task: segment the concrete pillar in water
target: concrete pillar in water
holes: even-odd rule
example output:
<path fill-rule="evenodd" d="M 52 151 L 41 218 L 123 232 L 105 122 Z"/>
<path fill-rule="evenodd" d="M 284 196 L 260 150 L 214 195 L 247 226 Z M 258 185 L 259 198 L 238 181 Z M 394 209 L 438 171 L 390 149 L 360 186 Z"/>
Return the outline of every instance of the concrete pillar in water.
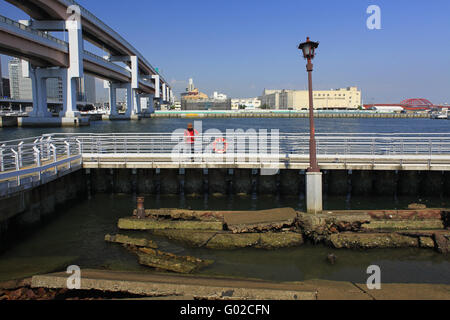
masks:
<path fill-rule="evenodd" d="M 179 182 L 178 177 L 178 170 L 174 169 L 161 169 L 160 174 L 160 190 L 161 194 L 171 194 L 169 195 L 179 194 L 180 190 Z"/>
<path fill-rule="evenodd" d="M 193 195 L 194 194 L 199 195 L 203 194 L 204 190 L 203 175 L 203 170 L 201 169 L 187 169 L 185 170 L 184 181 L 184 190 L 185 194 L 189 195 Z"/>
<path fill-rule="evenodd" d="M 442 172 L 440 171 L 427 171 L 423 173 L 424 177 L 422 184 L 421 193 L 425 195 L 432 196 L 441 196 L 443 192 L 444 180 L 444 176 Z"/>
<path fill-rule="evenodd" d="M 208 172 L 208 184 L 209 194 L 227 194 L 228 192 L 229 179 L 228 176 L 228 170 L 226 169 L 209 169 Z"/>
<path fill-rule="evenodd" d="M 343 195 L 343 196 L 348 194 L 348 174 L 347 170 L 329 170 L 328 173 L 328 194 L 333 195 Z"/>
<path fill-rule="evenodd" d="M 131 170 L 129 169 L 118 169 L 114 170 L 114 185 L 113 183 L 114 189 L 114 193 L 130 194 L 132 190 Z"/>
<path fill-rule="evenodd" d="M 298 170 L 289 170 L 285 169 L 287 170 L 281 170 L 280 173 L 280 193 L 283 195 L 289 195 L 295 196 L 299 195 L 301 189 L 300 188 L 300 175 Z"/>
<path fill-rule="evenodd" d="M 270 175 L 261 175 L 261 172 L 258 177 L 258 184 L 257 189 L 259 194 L 272 195 L 276 195 L 278 190 L 278 184 L 277 182 L 278 174 Z"/>
<path fill-rule="evenodd" d="M 306 172 L 306 192 L 307 208 L 307 212 L 312 214 L 321 213 L 323 209 L 322 192 L 322 172 Z"/>
<path fill-rule="evenodd" d="M 252 193 L 253 186 L 252 177 L 252 170 L 250 169 L 236 169 L 235 171 L 234 169 L 233 184 L 233 192 L 236 194 L 246 194 L 248 195 Z"/>
<path fill-rule="evenodd" d="M 392 170 L 386 170 L 382 171 L 374 171 L 374 190 L 376 194 L 381 195 L 395 195 L 397 191 L 397 176 L 396 171 Z"/>
<path fill-rule="evenodd" d="M 355 195 L 370 195 L 373 191 L 373 176 L 372 171 L 365 171 L 367 170 L 362 171 L 358 170 L 359 171 L 353 171 L 351 176 L 352 190 L 352 194 Z"/>
<path fill-rule="evenodd" d="M 140 194 L 155 194 L 156 192 L 156 179 L 155 175 L 154 170 L 150 169 L 138 169 L 137 174 L 137 193 Z"/>
<path fill-rule="evenodd" d="M 420 188 L 422 176 L 421 176 L 420 172 L 416 171 L 400 171 L 399 174 L 398 185 L 398 189 L 399 195 L 403 195 L 418 196 L 420 193 Z"/>

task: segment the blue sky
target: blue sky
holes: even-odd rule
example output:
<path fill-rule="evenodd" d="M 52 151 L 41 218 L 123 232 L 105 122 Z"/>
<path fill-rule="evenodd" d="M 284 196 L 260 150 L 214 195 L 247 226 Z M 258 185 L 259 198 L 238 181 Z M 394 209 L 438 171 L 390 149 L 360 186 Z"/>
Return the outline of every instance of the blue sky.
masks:
<path fill-rule="evenodd" d="M 301 57 L 296 46 L 308 36 L 321 43 L 315 60 L 314 85 L 315 89 L 327 89 L 356 85 L 363 90 L 364 102 L 399 102 L 405 98 L 424 97 L 435 103 L 450 103 L 450 0 L 421 1 L 415 0 L 318 0 L 314 1 L 292 0 L 267 1 L 263 0 L 194 0 L 188 1 L 166 0 L 162 1 L 134 0 L 123 1 L 115 0 L 79 0 L 80 3 L 117 31 L 145 55 L 154 66 L 159 68 L 178 93 L 186 88 L 188 78 L 192 77 L 200 90 L 210 95 L 214 91 L 223 92 L 232 97 L 251 97 L 260 95 L 264 88 L 277 89 L 304 89 L 306 85 L 305 61 Z M 367 15 L 366 10 L 371 3 L 381 7 L 382 30 L 368 30 L 366 26 Z M 14 19 L 25 18 L 24 14 L 4 1 L 0 0 L 0 14 Z"/>

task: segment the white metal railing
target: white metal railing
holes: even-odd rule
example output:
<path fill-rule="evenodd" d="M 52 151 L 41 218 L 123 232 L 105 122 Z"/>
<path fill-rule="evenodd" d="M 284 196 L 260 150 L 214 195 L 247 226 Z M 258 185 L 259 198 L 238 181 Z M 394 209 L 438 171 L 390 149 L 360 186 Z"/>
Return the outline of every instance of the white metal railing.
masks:
<path fill-rule="evenodd" d="M 372 156 L 395 155 L 399 156 L 418 155 L 426 156 L 437 155 L 450 155 L 450 134 L 339 134 L 317 134 L 317 155 L 335 155 L 344 156 L 359 155 Z M 186 140 L 183 133 L 174 134 L 160 133 L 133 133 L 123 134 L 57 134 L 49 135 L 53 141 L 59 141 L 67 139 L 78 139 L 81 143 L 82 153 L 97 154 L 131 154 L 172 153 L 175 148 Z M 273 153 L 275 149 L 279 154 L 300 155 L 309 155 L 309 134 L 283 133 L 278 136 L 271 136 L 270 131 L 266 137 L 259 135 L 250 135 L 246 133 L 222 134 L 204 134 L 195 137 L 195 147 L 203 153 L 214 153 L 212 145 L 217 138 L 224 138 L 227 144 L 227 151 L 231 151 L 247 153 L 261 152 L 261 145 L 267 144 L 267 153 Z"/>
<path fill-rule="evenodd" d="M 54 174 L 58 175 L 58 167 L 63 166 L 69 169 L 72 167 L 72 162 L 79 160 L 79 164 L 81 164 L 81 142 L 74 137 L 63 140 L 54 140 L 50 135 L 19 140 L 15 140 L 0 142 L 0 183 L 6 181 L 15 180 L 17 186 L 20 186 L 23 178 L 27 176 L 37 176 L 40 181 L 42 173 L 46 172 L 50 170 Z"/>
<path fill-rule="evenodd" d="M 143 158 L 139 161 L 157 161 L 172 156 L 176 149 L 183 157 L 187 145 L 190 153 L 190 144 L 182 129 L 175 134 L 162 133 L 74 134 L 46 134 L 38 137 L 0 142 L 0 181 L 15 179 L 19 186 L 23 176 L 37 175 L 40 180 L 41 173 L 50 169 L 57 173 L 58 166 L 66 165 L 69 169 L 73 161 L 78 160 L 81 165 L 83 157 L 93 157 L 112 156 L 116 159 L 138 157 Z M 450 164 L 450 134 L 354 134 L 329 133 L 316 135 L 318 157 L 347 161 L 352 158 L 375 162 L 394 157 L 401 160 L 416 159 L 427 162 L 433 157 Z M 246 132 L 237 132 L 221 135 L 218 130 L 215 134 L 206 134 L 195 136 L 194 151 L 201 154 L 208 162 L 208 155 L 228 155 L 232 154 L 247 155 L 258 158 L 261 163 L 269 156 L 277 161 L 281 159 L 307 159 L 309 152 L 309 134 L 287 133 L 268 135 Z M 219 140 L 214 146 L 215 140 L 224 138 L 225 144 Z M 221 150 L 225 153 L 217 152 L 214 148 Z"/>

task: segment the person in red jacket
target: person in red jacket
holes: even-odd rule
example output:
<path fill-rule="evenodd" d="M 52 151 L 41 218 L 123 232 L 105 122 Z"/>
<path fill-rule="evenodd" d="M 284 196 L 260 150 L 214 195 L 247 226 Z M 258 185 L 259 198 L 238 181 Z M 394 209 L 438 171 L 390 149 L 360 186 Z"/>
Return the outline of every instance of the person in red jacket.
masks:
<path fill-rule="evenodd" d="M 195 137 L 199 135 L 198 131 L 194 129 L 192 123 L 189 123 L 187 127 L 187 129 L 184 134 L 186 143 L 189 145 L 190 145 L 191 154 L 194 154 L 194 151 Z"/>

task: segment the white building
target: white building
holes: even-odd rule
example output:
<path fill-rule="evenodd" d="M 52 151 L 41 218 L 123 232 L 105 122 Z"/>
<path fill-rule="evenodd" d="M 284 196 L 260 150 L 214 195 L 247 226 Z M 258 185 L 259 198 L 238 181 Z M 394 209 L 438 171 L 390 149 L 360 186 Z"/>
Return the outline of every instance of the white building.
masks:
<path fill-rule="evenodd" d="M 20 59 L 15 58 L 10 61 L 8 66 L 9 68 L 10 88 L 11 94 L 11 98 L 15 100 L 32 100 L 32 83 L 30 78 L 23 77 L 22 62 Z"/>
<path fill-rule="evenodd" d="M 235 110 L 245 107 L 245 109 L 256 109 L 261 107 L 261 100 L 258 98 L 246 98 L 242 99 L 232 99 L 231 101 L 232 109 L 236 109 Z"/>
<path fill-rule="evenodd" d="M 212 97 L 211 98 L 215 100 L 227 100 L 227 95 L 221 93 L 215 92 L 214 92 Z"/>

